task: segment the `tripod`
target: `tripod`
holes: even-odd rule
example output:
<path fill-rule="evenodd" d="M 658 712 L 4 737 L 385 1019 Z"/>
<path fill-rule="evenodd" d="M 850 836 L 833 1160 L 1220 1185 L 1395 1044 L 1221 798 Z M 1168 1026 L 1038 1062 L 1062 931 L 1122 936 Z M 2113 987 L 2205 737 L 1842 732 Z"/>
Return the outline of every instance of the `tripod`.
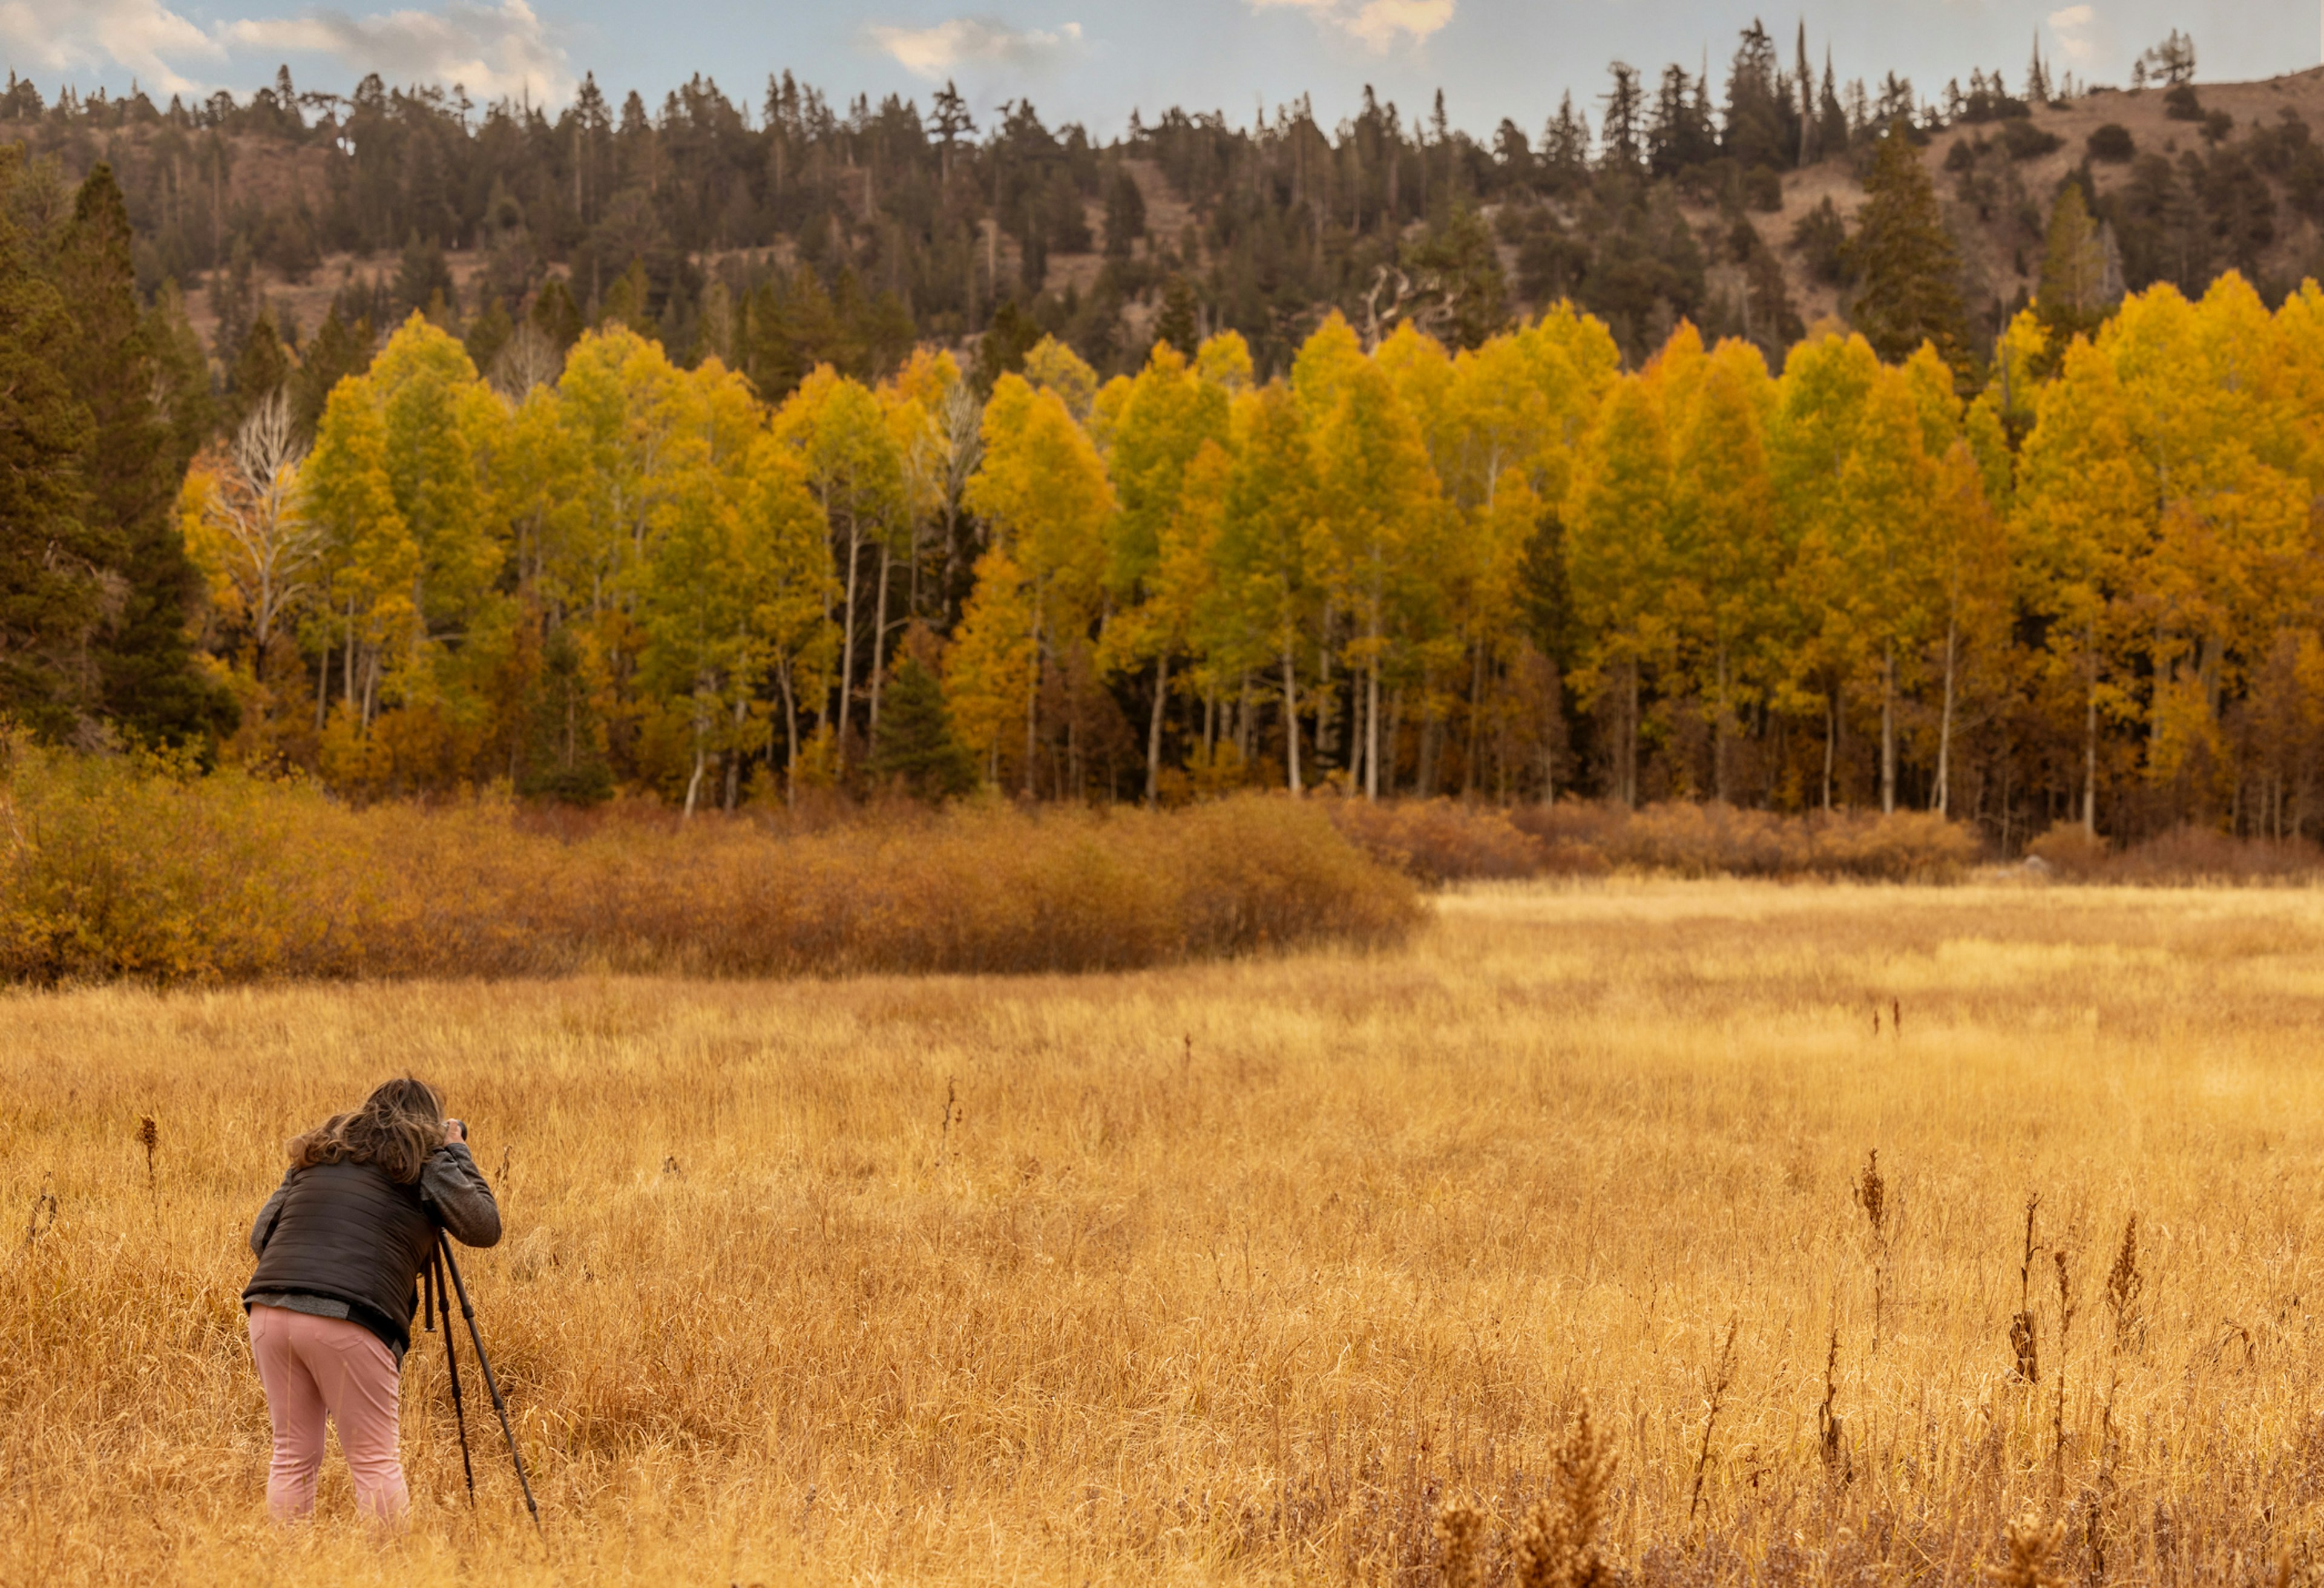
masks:
<path fill-rule="evenodd" d="M 421 1288 L 427 1314 L 424 1326 L 432 1329 L 436 1316 L 442 1316 L 448 1372 L 468 1496 L 473 1509 L 475 1503 L 474 1475 L 468 1449 L 461 1383 L 456 1363 L 445 1279 L 448 1273 L 451 1293 L 456 1298 L 503 1435 L 537 1534 L 541 1534 L 540 1519 L 521 1457 L 514 1440 L 506 1408 L 476 1326 L 474 1311 L 447 1239 L 439 1228 L 435 1250 L 423 1274 Z"/>

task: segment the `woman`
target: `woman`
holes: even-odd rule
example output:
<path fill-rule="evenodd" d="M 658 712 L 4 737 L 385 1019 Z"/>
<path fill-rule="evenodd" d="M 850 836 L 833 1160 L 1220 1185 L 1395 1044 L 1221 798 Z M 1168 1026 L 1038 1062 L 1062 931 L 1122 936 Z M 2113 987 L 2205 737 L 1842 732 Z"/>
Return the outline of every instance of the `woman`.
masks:
<path fill-rule="evenodd" d="M 311 1511 L 329 1416 L 353 1472 L 358 1510 L 387 1523 L 401 1519 L 410 1504 L 398 1452 L 399 1372 L 417 1303 L 416 1280 L 435 1248 L 439 1226 L 467 1245 L 488 1248 L 502 1235 L 497 1203 L 470 1156 L 462 1122 L 446 1119 L 431 1088 L 409 1077 L 386 1082 L 355 1113 L 338 1114 L 290 1143 L 290 1170 L 258 1215 L 249 1240 L 259 1264 L 243 1295 L 255 1360 L 267 1396 L 274 1441 L 268 1488 L 269 1511 L 281 1521 Z"/>

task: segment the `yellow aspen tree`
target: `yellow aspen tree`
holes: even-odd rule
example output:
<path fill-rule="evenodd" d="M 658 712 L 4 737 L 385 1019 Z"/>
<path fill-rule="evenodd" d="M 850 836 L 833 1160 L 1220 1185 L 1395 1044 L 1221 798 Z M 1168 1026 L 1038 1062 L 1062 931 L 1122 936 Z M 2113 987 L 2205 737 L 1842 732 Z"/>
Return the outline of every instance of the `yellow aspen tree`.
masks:
<path fill-rule="evenodd" d="M 1853 534 L 1841 495 L 1843 470 L 1858 445 L 1857 433 L 1882 365 L 1863 337 L 1829 334 L 1798 344 L 1788 354 L 1766 435 L 1784 568 L 1778 605 L 1777 700 L 1788 713 L 1817 712 L 1824 719 L 1821 804 L 1831 809 L 1848 688 L 1861 659 L 1850 644 L 1856 632 L 1845 619 L 1853 585 L 1846 549 Z"/>
<path fill-rule="evenodd" d="M 866 663 L 862 639 L 869 627 L 862 619 L 868 550 L 878 554 L 869 573 L 879 579 L 884 596 L 886 562 L 899 530 L 908 530 L 908 513 L 903 457 L 878 396 L 861 383 L 823 365 L 809 374 L 773 416 L 773 433 L 798 451 L 809 485 L 830 526 L 840 571 L 842 637 L 836 711 L 831 714 L 842 758 L 853 757 L 851 726 L 859 675 L 868 679 L 881 665 L 876 651 Z"/>
<path fill-rule="evenodd" d="M 1346 384 L 1355 371 L 1369 366 L 1361 343 L 1343 316 L 1334 309 L 1302 345 L 1294 360 L 1289 382 L 1309 420 L 1310 428 L 1320 429 L 1337 411 Z"/>
<path fill-rule="evenodd" d="M 1038 682 L 1038 651 L 1032 593 L 1027 577 L 1003 544 L 994 544 L 977 561 L 974 587 L 964 609 L 962 620 L 944 657 L 943 685 L 946 706 L 959 743 L 982 764 L 986 783 L 998 787 L 1004 780 L 1003 751 L 1012 737 L 1011 727 L 1022 721 Z"/>
<path fill-rule="evenodd" d="M 1848 531 L 1837 546 L 1841 566 L 1836 581 L 1844 596 L 1837 611 L 1849 632 L 1845 642 L 1876 673 L 1879 714 L 1879 784 L 1883 813 L 1894 813 L 1898 799 L 1899 708 L 1903 668 L 1917 656 L 1932 621 L 1929 512 L 1936 484 L 1936 469 L 1925 448 L 1925 411 L 1914 380 L 1904 370 L 1884 369 L 1876 381 L 1840 478 L 1841 522 Z"/>
<path fill-rule="evenodd" d="M 1574 610 L 1587 637 L 1576 683 L 1586 704 L 1611 697 L 1615 720 L 1610 758 L 1615 796 L 1626 808 L 1636 807 L 1639 794 L 1642 674 L 1667 654 L 1671 628 L 1662 596 L 1670 577 L 1673 484 L 1669 443 L 1656 392 L 1644 374 L 1618 380 L 1580 448 L 1565 506 L 1564 562 Z"/>
<path fill-rule="evenodd" d="M 1439 592 L 1433 590 L 1442 506 L 1439 485 L 1417 426 L 1384 372 L 1365 360 L 1350 369 L 1339 383 L 1336 406 L 1317 433 L 1314 451 L 1316 488 L 1314 535 L 1335 596 L 1348 610 L 1354 632 L 1341 652 L 1351 669 L 1361 675 L 1360 780 L 1367 799 L 1378 799 L 1382 780 L 1381 682 L 1397 645 L 1398 608 L 1425 607 Z"/>
<path fill-rule="evenodd" d="M 1118 505 L 1102 462 L 1088 438 L 1055 391 L 1037 391 L 1020 376 L 1005 374 L 995 385 L 982 420 L 982 460 L 967 486 L 965 501 L 988 524 L 1028 587 L 1024 608 L 1034 649 L 1022 701 L 1026 748 L 1022 771 L 1026 793 L 1033 793 L 1038 737 L 1038 664 L 1043 647 L 1063 658 L 1068 645 L 1085 644 L 1106 568 L 1105 526 Z"/>
<path fill-rule="evenodd" d="M 1238 400 L 1233 410 L 1233 466 L 1228 486 L 1218 553 L 1221 603 L 1236 614 L 1237 644 L 1213 644 L 1213 653 L 1246 672 L 1271 665 L 1277 670 L 1287 788 L 1297 798 L 1308 782 L 1301 734 L 1303 649 L 1312 628 L 1322 582 L 1310 562 L 1315 489 L 1307 428 L 1299 399 L 1279 380 Z M 1248 730 L 1248 705 L 1239 725 Z"/>
<path fill-rule="evenodd" d="M 1054 336 L 1046 336 L 1028 353 L 1022 375 L 1036 390 L 1055 392 L 1076 422 L 1088 420 L 1100 383 L 1093 369 L 1071 348 Z"/>
<path fill-rule="evenodd" d="M 1109 670 L 1150 661 L 1154 669 L 1154 689 L 1147 743 L 1146 798 L 1149 805 L 1158 799 L 1162 734 L 1173 647 L 1183 642 L 1187 614 L 1173 597 L 1156 607 L 1165 528 L 1177 516 L 1187 467 L 1201 448 L 1223 442 L 1229 424 L 1225 390 L 1201 379 L 1169 343 L 1160 342 L 1131 384 L 1115 423 L 1106 462 L 1120 509 L 1110 522 L 1106 586 L 1113 614 L 1107 623 L 1100 658 Z"/>
<path fill-rule="evenodd" d="M 918 347 L 881 391 L 902 464 L 910 538 L 908 565 L 909 582 L 906 601 L 908 619 L 920 616 L 923 596 L 920 583 L 951 501 L 963 438 L 955 432 L 954 415 L 973 400 L 956 361 L 948 351 Z"/>
<path fill-rule="evenodd" d="M 706 449 L 677 491 L 670 512 L 650 544 L 641 585 L 640 623 L 646 642 L 641 660 L 642 684 L 676 737 L 682 736 L 687 762 L 683 811 L 687 819 L 696 812 L 708 765 L 715 755 L 737 756 L 750 746 L 743 730 L 758 679 L 751 627 L 756 541 L 744 534 L 738 496 L 709 460 Z"/>
<path fill-rule="evenodd" d="M 487 474 L 508 420 L 503 403 L 478 377 L 461 344 L 416 314 L 391 337 L 356 388 L 378 409 L 388 485 L 402 522 L 402 542 L 388 550 L 397 577 L 393 647 L 374 647 L 364 688 L 364 724 L 384 736 L 399 779 L 438 787 L 466 774 L 486 730 L 484 685 L 511 635 L 512 606 L 498 587 L 508 557 L 508 538 Z"/>
<path fill-rule="evenodd" d="M 334 388 L 318 426 L 317 445 L 303 475 L 302 505 L 320 532 L 331 614 L 320 634 L 339 650 L 341 738 L 361 737 L 376 707 L 381 657 L 406 650 L 418 615 L 410 595 L 421 559 L 392 487 L 385 417 L 368 377 L 352 377 Z"/>
<path fill-rule="evenodd" d="M 2081 723 L 2080 820 L 2086 833 L 2095 836 L 2101 716 L 2129 716 L 2135 705 L 2116 679 L 2111 644 L 2132 596 L 2131 579 L 2147 539 L 2152 496 L 2133 461 L 2130 410 L 2113 365 L 2099 350 L 2079 339 L 2067 349 L 2060 376 L 2036 400 L 2034 424 L 2019 460 L 2015 533 L 2024 549 L 2027 606 L 2047 622 L 2043 658 L 2051 680 L 2076 697 Z"/>
<path fill-rule="evenodd" d="M 762 684 L 779 661 L 787 694 L 802 676 L 795 660 L 830 626 L 824 614 L 832 593 L 826 523 L 796 453 L 770 436 L 742 378 L 711 358 L 685 376 L 704 445 L 687 449 L 688 463 L 648 544 L 640 592 L 641 677 L 663 720 L 662 738 L 684 743 L 687 815 L 700 803 L 705 777 L 714 762 L 724 768 L 724 804 L 731 809 L 739 799 L 742 763 L 765 748 L 771 732 L 760 701 Z M 786 732 L 790 770 L 796 771 L 796 720 Z M 816 549 L 801 542 L 823 536 Z"/>
<path fill-rule="evenodd" d="M 1930 808 L 1943 816 L 1950 813 L 1954 739 L 1971 661 L 2003 649 L 2009 615 L 2011 551 L 2004 512 L 1996 507 L 1988 455 L 1998 455 L 2006 482 L 2007 456 L 1992 408 L 1982 396 L 1970 411 L 1966 430 L 1938 461 L 1927 522 L 1939 632 L 1932 642 L 1940 685 L 1940 708 Z"/>
<path fill-rule="evenodd" d="M 1216 386 L 1232 399 L 1254 388 L 1254 363 L 1246 339 L 1238 332 L 1229 328 L 1208 338 L 1200 345 L 1196 354 L 1195 373 L 1204 383 Z"/>
<path fill-rule="evenodd" d="M 841 637 L 829 614 L 837 592 L 827 522 L 796 450 L 770 433 L 761 433 L 750 450 L 739 503 L 742 562 L 748 571 L 749 627 L 760 675 L 771 675 L 780 693 L 785 737 L 786 797 L 795 796 L 801 747 L 799 726 L 802 702 L 827 697 Z"/>
<path fill-rule="evenodd" d="M 1729 339 L 1709 357 L 1689 408 L 1674 434 L 1671 522 L 1674 621 L 1681 625 L 1687 669 L 1712 730 L 1712 792 L 1722 802 L 1732 801 L 1729 746 L 1741 713 L 1759 698 L 1780 560 L 1774 528 L 1774 490 L 1765 444 L 1765 425 L 1775 402 L 1774 384 L 1757 346 Z"/>

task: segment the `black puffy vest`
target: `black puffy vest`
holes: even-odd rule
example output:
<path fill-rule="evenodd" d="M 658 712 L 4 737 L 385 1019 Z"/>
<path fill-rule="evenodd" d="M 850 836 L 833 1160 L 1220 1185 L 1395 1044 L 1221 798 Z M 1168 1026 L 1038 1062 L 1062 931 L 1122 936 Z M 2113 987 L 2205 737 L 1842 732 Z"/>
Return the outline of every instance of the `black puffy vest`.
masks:
<path fill-rule="evenodd" d="M 420 1201 L 419 1186 L 399 1185 L 373 1163 L 336 1163 L 309 1166 L 294 1175 L 244 1297 L 294 1291 L 347 1302 L 359 1321 L 393 1330 L 390 1342 L 399 1352 L 408 1347 L 410 1324 L 417 1306 L 416 1280 L 436 1245 L 438 1225 Z"/>

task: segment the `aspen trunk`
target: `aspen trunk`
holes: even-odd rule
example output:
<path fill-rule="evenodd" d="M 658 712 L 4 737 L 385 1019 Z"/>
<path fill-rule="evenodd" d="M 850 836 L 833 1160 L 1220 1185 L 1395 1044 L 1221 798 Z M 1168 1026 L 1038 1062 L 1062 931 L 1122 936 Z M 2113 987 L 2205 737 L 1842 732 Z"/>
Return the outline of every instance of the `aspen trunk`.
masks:
<path fill-rule="evenodd" d="M 1038 703 L 1041 668 L 1040 626 L 1039 612 L 1037 605 L 1032 632 L 1032 661 L 1026 715 L 1026 744 L 1023 793 L 1028 799 L 1034 796 L 1037 771 L 1036 762 L 1038 751 Z"/>
<path fill-rule="evenodd" d="M 1168 676 L 1167 655 L 1166 651 L 1157 657 L 1156 690 L 1149 727 L 1145 800 L 1149 807 L 1158 804 L 1158 773 Z"/>
<path fill-rule="evenodd" d="M 689 779 L 682 819 L 689 820 L 696 811 L 698 791 L 706 770 L 706 753 L 697 739 L 692 773 Z"/>
<path fill-rule="evenodd" d="M 1639 782 L 1640 697 L 1641 692 L 1640 670 L 1634 659 L 1624 665 L 1626 694 L 1624 733 L 1623 799 L 1626 808 L 1635 809 L 1638 802 Z"/>
<path fill-rule="evenodd" d="M 1949 621 L 1945 644 L 1940 734 L 1932 808 L 1939 815 L 1949 815 L 1950 750 L 1955 698 L 1958 642 L 1957 621 Z"/>
<path fill-rule="evenodd" d="M 1832 810 L 1832 785 L 1838 727 L 1839 701 L 1836 689 L 1827 699 L 1827 730 L 1824 751 L 1822 775 L 1822 808 L 1828 814 Z"/>
<path fill-rule="evenodd" d="M 1731 803 L 1728 775 L 1728 743 L 1729 722 L 1729 658 L 1723 642 L 1717 654 L 1717 683 L 1719 693 L 1713 718 L 1713 785 L 1716 800 L 1723 804 Z"/>
<path fill-rule="evenodd" d="M 861 538 L 851 524 L 848 549 L 848 563 L 844 620 L 843 668 L 836 729 L 836 749 L 844 768 L 845 762 L 847 736 L 852 706 L 853 681 L 855 658 L 856 617 Z"/>
<path fill-rule="evenodd" d="M 1467 736 L 1464 754 L 1463 789 L 1465 795 L 1473 796 L 1479 784 L 1477 773 L 1486 669 L 1484 646 L 1480 640 L 1476 648 Z"/>
<path fill-rule="evenodd" d="M 891 559 L 888 546 L 883 540 L 881 549 L 870 672 L 869 734 L 875 738 L 878 731 L 883 674 L 882 656 L 884 645 Z"/>
<path fill-rule="evenodd" d="M 2094 632 L 2086 633 L 2086 651 L 2089 655 L 2085 739 L 2085 779 L 2082 798 L 2082 823 L 2087 836 L 2095 837 L 2095 805 L 2096 749 L 2098 732 L 2097 688 L 2097 666 Z"/>
<path fill-rule="evenodd" d="M 1289 790 L 1295 798 L 1299 797 L 1303 791 L 1295 661 L 1292 645 L 1286 637 L 1282 659 Z"/>
<path fill-rule="evenodd" d="M 1894 814 L 1895 807 L 1896 769 L 1895 723 L 1895 659 L 1893 644 L 1884 652 L 1882 681 L 1881 771 L 1882 780 L 1882 800 L 1884 815 Z"/>
<path fill-rule="evenodd" d="M 798 755 L 798 719 L 789 659 L 786 657 L 780 665 L 779 675 L 783 699 L 787 745 L 787 757 L 785 768 L 785 798 L 787 806 L 795 801 L 796 772 Z"/>
<path fill-rule="evenodd" d="M 1379 798 L 1380 750 L 1379 718 L 1380 705 L 1379 664 L 1376 655 L 1368 661 L 1366 682 L 1365 732 L 1365 789 L 1367 800 L 1376 802 Z"/>

